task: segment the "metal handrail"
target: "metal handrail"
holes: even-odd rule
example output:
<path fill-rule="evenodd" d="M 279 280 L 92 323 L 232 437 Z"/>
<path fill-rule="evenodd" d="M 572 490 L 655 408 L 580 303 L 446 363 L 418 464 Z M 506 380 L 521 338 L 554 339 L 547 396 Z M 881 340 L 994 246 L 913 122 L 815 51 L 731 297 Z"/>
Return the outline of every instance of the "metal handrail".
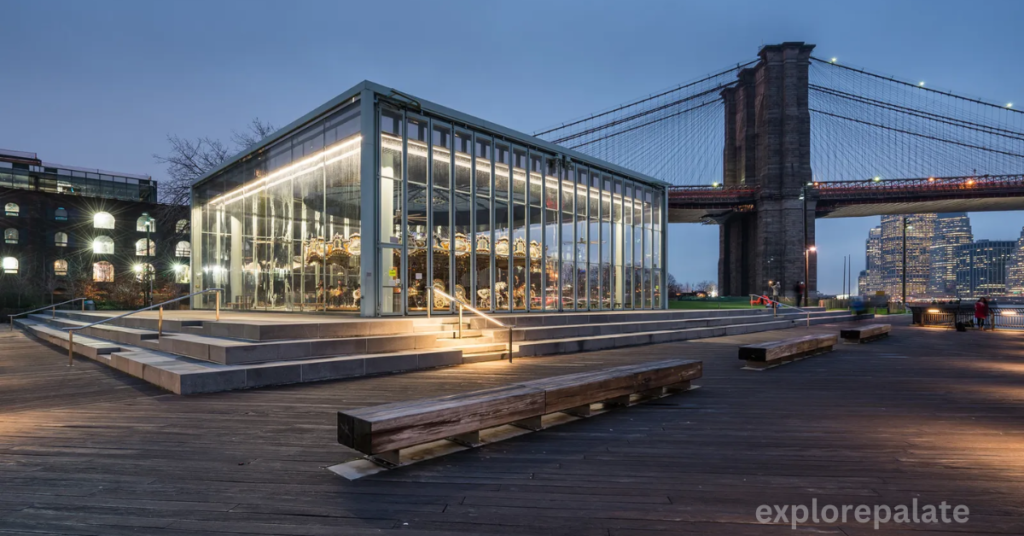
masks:
<path fill-rule="evenodd" d="M 810 327 L 810 318 L 811 312 L 803 309 L 799 307 L 789 305 L 772 299 L 765 295 L 755 294 L 749 294 L 749 297 L 755 297 L 769 302 L 785 308 L 790 308 L 801 312 L 806 314 L 807 327 Z M 773 316 L 777 316 L 777 308 L 773 306 Z"/>
<path fill-rule="evenodd" d="M 10 320 L 10 328 L 13 333 L 14 329 L 14 318 L 17 316 L 25 315 L 44 310 L 51 309 L 52 313 L 52 318 L 55 318 L 55 307 L 80 300 L 82 300 L 82 311 L 84 311 L 85 301 L 89 298 L 85 297 L 80 297 L 58 303 L 46 306 L 29 311 L 8 315 Z"/>
<path fill-rule="evenodd" d="M 87 325 L 61 328 L 68 331 L 69 335 L 69 366 L 73 366 L 73 333 L 76 331 L 130 316 L 137 313 L 157 308 L 159 309 L 158 326 L 158 339 L 162 337 L 163 313 L 163 306 L 172 303 L 180 301 L 194 296 L 212 292 L 216 292 L 215 309 L 215 320 L 220 321 L 220 294 L 224 290 L 220 288 L 214 288 L 212 289 L 207 289 L 145 307 L 116 316 L 105 318 Z"/>
<path fill-rule="evenodd" d="M 508 328 L 508 358 L 510 363 L 512 362 L 513 342 L 513 326 L 505 324 L 476 309 L 467 303 L 465 299 L 452 296 L 441 290 L 433 287 L 428 287 L 428 311 L 433 302 L 432 293 L 438 293 L 450 300 L 458 304 L 459 308 L 458 338 L 462 340 L 463 308 L 468 309 L 487 320 L 503 328 Z"/>

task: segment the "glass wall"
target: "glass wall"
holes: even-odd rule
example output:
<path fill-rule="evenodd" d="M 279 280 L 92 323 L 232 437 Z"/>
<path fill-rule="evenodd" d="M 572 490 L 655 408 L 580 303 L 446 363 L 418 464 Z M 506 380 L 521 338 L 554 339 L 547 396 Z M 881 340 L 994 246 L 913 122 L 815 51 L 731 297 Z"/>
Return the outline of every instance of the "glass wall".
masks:
<path fill-rule="evenodd" d="M 354 102 L 234 164 L 193 189 L 193 234 L 194 290 L 222 287 L 222 306 L 232 309 L 280 311 L 358 311 L 361 296 L 359 272 L 362 249 L 360 239 L 360 123 L 358 102 Z M 196 307 L 213 307 L 213 293 L 197 299 Z"/>
<path fill-rule="evenodd" d="M 661 296 L 664 189 L 586 158 L 509 131 L 456 120 L 427 107 L 407 106 L 386 98 L 369 105 L 352 100 L 246 156 L 193 188 L 193 290 L 222 288 L 222 306 L 228 309 L 307 312 L 358 311 L 378 315 L 454 314 L 460 301 L 487 312 L 547 312 L 661 308 Z M 213 308 L 213 294 L 199 297 L 193 306 Z"/>

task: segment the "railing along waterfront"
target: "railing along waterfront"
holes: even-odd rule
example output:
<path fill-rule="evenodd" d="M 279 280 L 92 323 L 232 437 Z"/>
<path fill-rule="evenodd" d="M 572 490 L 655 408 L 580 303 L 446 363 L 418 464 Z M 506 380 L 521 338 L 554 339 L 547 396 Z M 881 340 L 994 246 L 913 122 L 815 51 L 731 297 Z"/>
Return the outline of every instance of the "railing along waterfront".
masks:
<path fill-rule="evenodd" d="M 73 366 L 73 340 L 74 332 L 130 316 L 140 312 L 155 309 L 159 309 L 158 324 L 158 339 L 162 338 L 163 310 L 164 306 L 168 304 L 173 303 L 199 295 L 213 292 L 216 294 L 215 305 L 215 320 L 220 321 L 220 295 L 223 289 L 217 288 L 212 288 L 196 292 L 132 311 L 119 315 L 107 318 L 81 326 L 77 326 L 63 329 L 67 330 L 69 335 L 68 341 L 69 361 L 69 366 Z"/>
<path fill-rule="evenodd" d="M 957 304 L 939 304 L 916 306 L 910 306 L 914 311 L 914 323 L 923 326 L 956 328 L 957 323 L 967 326 L 976 325 L 974 302 Z M 1024 330 L 1024 306 L 1003 306 L 997 305 L 990 308 L 989 315 L 985 318 L 986 329 L 997 330 Z"/>
<path fill-rule="evenodd" d="M 10 325 L 10 330 L 14 332 L 14 319 L 18 316 L 30 314 L 48 309 L 50 309 L 52 314 L 52 318 L 55 318 L 56 307 L 66 304 L 81 300 L 82 302 L 82 310 L 84 313 L 85 301 L 89 299 L 86 297 L 81 297 L 54 304 L 24 312 L 9 315 Z"/>
<path fill-rule="evenodd" d="M 463 308 L 467 309 L 494 324 L 500 327 L 508 329 L 508 359 L 511 364 L 513 358 L 512 354 L 513 350 L 513 326 L 505 324 L 482 312 L 471 306 L 462 298 L 456 298 L 441 290 L 433 287 L 428 287 L 428 303 L 433 304 L 433 297 L 431 293 L 436 293 L 449 300 L 459 305 L 458 333 L 458 338 L 462 340 Z"/>

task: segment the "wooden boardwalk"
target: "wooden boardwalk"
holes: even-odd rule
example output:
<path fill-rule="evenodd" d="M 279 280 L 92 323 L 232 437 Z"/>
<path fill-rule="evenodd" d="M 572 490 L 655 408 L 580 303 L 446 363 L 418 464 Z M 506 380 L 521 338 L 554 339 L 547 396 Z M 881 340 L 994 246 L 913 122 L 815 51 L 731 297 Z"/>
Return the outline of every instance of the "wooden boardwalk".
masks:
<path fill-rule="evenodd" d="M 879 532 L 860 522 L 808 523 L 800 533 L 860 535 L 1024 534 L 1024 333 L 968 333 L 895 327 L 891 338 L 867 345 L 839 345 L 836 352 L 765 372 L 741 371 L 736 346 L 812 333 L 838 332 L 839 325 L 815 327 L 574 355 L 485 363 L 400 375 L 188 397 L 170 395 L 90 361 L 78 360 L 73 370 L 65 367 L 66 354 L 17 334 L 0 334 L 0 534 L 194 535 L 205 534 L 360 535 L 400 533 L 411 536 L 532 535 L 656 536 L 673 534 L 748 535 L 795 534 L 787 525 L 758 525 L 754 512 L 761 504 L 912 504 L 965 504 L 971 509 L 968 524 L 884 524 Z M 706 363 L 701 389 L 358 480 L 348 481 L 325 469 L 355 456 L 335 441 L 336 410 L 462 391 L 582 370 L 670 357 L 699 358 Z"/>

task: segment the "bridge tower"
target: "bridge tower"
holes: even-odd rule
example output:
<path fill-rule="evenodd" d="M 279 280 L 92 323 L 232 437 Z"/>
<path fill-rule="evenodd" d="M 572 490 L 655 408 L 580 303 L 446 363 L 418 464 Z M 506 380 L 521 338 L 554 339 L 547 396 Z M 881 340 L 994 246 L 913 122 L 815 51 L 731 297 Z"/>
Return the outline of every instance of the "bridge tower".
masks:
<path fill-rule="evenodd" d="M 815 193 L 813 189 L 805 187 L 813 181 L 810 163 L 810 115 L 808 107 L 808 73 L 813 45 L 797 41 L 765 46 L 759 52 L 760 60 L 757 65 L 738 72 L 738 83 L 722 92 L 725 108 L 724 185 L 736 187 L 744 186 L 760 188 L 753 207 L 734 211 L 720 220 L 719 294 L 736 296 L 769 291 L 768 281 L 780 281 L 784 296 L 795 297 L 797 285 L 804 281 L 811 299 L 816 296 L 816 253 L 808 254 L 808 276 L 805 282 L 805 252 L 814 242 Z"/>

